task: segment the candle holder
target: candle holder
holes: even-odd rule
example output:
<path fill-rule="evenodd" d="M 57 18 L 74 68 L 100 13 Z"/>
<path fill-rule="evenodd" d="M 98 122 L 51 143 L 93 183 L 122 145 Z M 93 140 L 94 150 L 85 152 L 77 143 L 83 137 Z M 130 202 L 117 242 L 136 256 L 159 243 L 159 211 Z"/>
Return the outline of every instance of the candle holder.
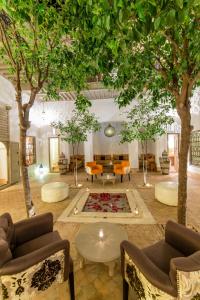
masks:
<path fill-rule="evenodd" d="M 103 229 L 100 229 L 99 232 L 98 236 L 99 234 L 99 239 L 101 243 L 104 239 L 104 233 Z"/>
<path fill-rule="evenodd" d="M 137 215 L 139 215 L 139 210 L 137 206 L 135 206 L 134 210 L 134 214 Z"/>
<path fill-rule="evenodd" d="M 77 215 L 78 213 L 78 209 L 79 208 L 75 207 L 73 213 L 74 211 L 74 215 Z"/>

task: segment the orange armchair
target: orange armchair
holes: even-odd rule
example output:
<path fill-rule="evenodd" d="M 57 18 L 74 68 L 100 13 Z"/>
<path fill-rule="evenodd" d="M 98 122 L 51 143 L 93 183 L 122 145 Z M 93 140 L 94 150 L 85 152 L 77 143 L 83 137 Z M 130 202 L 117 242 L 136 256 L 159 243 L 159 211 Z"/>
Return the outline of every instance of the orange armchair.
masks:
<path fill-rule="evenodd" d="M 121 175 L 121 183 L 123 180 L 123 175 L 128 175 L 129 179 L 130 182 L 130 162 L 128 161 L 122 161 L 122 162 L 118 164 L 114 164 L 114 174 L 117 175 Z"/>
<path fill-rule="evenodd" d="M 102 174 L 103 172 L 103 166 L 96 163 L 96 161 L 92 161 L 94 162 L 87 162 L 85 168 L 87 174 L 91 175 L 92 183 L 93 181 L 93 176 L 95 175 L 96 178 L 98 174 Z"/>

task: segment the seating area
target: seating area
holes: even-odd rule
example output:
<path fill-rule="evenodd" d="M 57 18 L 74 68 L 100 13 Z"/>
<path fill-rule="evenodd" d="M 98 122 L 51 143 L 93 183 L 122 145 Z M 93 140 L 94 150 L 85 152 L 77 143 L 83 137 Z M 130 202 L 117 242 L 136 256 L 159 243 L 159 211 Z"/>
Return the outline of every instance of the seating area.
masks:
<path fill-rule="evenodd" d="M 166 225 L 164 239 L 150 246 L 140 249 L 135 245 L 128 241 L 128 237 L 126 231 L 117 225 L 98 223 L 93 226 L 88 225 L 80 229 L 76 237 L 75 243 L 80 259 L 81 270 L 87 261 L 95 263 L 100 262 L 108 266 L 108 276 L 113 277 L 115 270 L 115 266 L 120 256 L 121 264 L 121 274 L 123 281 L 123 300 L 128 300 L 129 289 L 134 289 L 138 297 L 143 299 L 155 299 L 155 297 L 164 297 L 167 299 L 187 299 L 187 297 L 198 296 L 199 287 L 200 259 L 200 234 L 194 231 L 172 221 L 168 221 Z M 36 296 L 53 285 L 68 281 L 69 286 L 70 300 L 75 300 L 74 273 L 73 261 L 70 256 L 70 244 L 68 240 L 62 240 L 58 232 L 53 230 L 53 215 L 50 213 L 42 214 L 27 220 L 22 220 L 14 224 L 9 213 L 4 213 L 0 218 L 0 252 L 1 262 L 0 267 L 1 293 L 5 299 L 14 299 L 15 295 L 19 295 L 23 299 Z M 106 244 L 98 255 L 98 253 L 104 243 Z M 20 282 L 21 290 L 15 282 Z M 87 237 L 88 242 L 84 241 Z"/>
<path fill-rule="evenodd" d="M 200 300 L 200 112 L 200 0 L 150 1 L 103 0 L 15 1 L 1 0 L 0 5 L 0 224 L 0 300 Z"/>
<path fill-rule="evenodd" d="M 65 281 L 69 281 L 70 299 L 75 300 L 74 287 L 73 262 L 70 257 L 70 245 L 68 241 L 62 239 L 57 231 L 53 231 L 53 215 L 50 213 L 39 215 L 31 219 L 21 221 L 13 224 L 12 218 L 8 212 L 0 216 L 0 259 L 1 257 L 0 270 L 1 290 L 0 292 L 2 299 L 14 299 L 18 296 L 22 299 L 26 299 L 32 297 L 40 291 L 47 289 L 53 283 L 61 283 Z M 15 283 L 21 282 L 19 286 Z"/>
<path fill-rule="evenodd" d="M 127 241 L 121 242 L 121 252 L 123 284 L 123 300 L 128 300 L 128 295 L 129 287 L 135 289 L 140 298 L 149 299 L 161 298 L 166 299 L 192 299 L 191 296 L 194 295 L 193 299 L 200 297 L 198 291 L 199 291 L 200 255 L 200 234 L 193 231 L 171 221 L 166 223 L 165 234 L 165 239 L 160 241 L 155 244 L 139 250 L 139 248 Z"/>
<path fill-rule="evenodd" d="M 96 160 L 98 161 L 88 162 L 86 164 L 85 169 L 87 174 L 92 176 L 91 177 L 92 183 L 95 175 L 96 179 L 98 174 L 102 176 L 104 173 L 113 175 L 117 177 L 119 174 L 122 182 L 123 180 L 123 176 L 127 175 L 130 182 L 130 172 L 131 170 L 129 161 L 121 160 L 112 161 L 106 160 Z M 109 170 L 108 168 L 109 165 Z"/>

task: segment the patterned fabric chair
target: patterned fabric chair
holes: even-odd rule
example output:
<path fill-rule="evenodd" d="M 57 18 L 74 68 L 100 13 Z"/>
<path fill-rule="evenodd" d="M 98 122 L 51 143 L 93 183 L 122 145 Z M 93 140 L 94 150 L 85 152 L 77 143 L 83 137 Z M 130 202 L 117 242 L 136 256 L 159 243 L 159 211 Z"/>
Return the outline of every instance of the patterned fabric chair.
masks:
<path fill-rule="evenodd" d="M 129 179 L 130 182 L 130 170 L 131 170 L 129 161 L 122 161 L 122 162 L 118 164 L 114 164 L 114 174 L 117 175 L 121 175 L 121 183 L 123 180 L 123 175 L 128 175 Z"/>
<path fill-rule="evenodd" d="M 93 176 L 95 175 L 96 178 L 98 174 L 102 174 L 103 172 L 103 166 L 96 163 L 96 161 L 92 161 L 94 162 L 87 162 L 85 168 L 87 174 L 91 176 L 92 183 L 93 181 Z"/>
<path fill-rule="evenodd" d="M 52 284 L 59 283 L 68 280 L 69 282 L 71 300 L 75 300 L 74 291 L 74 287 L 73 264 L 69 254 L 69 250 L 70 246 L 68 241 L 61 239 L 57 231 L 53 231 L 53 217 L 51 213 L 44 214 L 28 219 L 13 224 L 10 214 L 6 213 L 0 216 L 0 299 L 21 300 L 31 299 L 36 294 L 48 289 Z"/>
<path fill-rule="evenodd" d="M 200 234 L 172 221 L 167 222 L 165 232 L 165 240 L 160 241 L 153 245 L 141 250 L 134 245 L 127 241 L 122 242 L 121 247 L 121 261 L 123 281 L 123 299 L 128 300 L 128 294 L 129 286 L 135 290 L 139 299 L 157 300 L 170 300 L 174 299 L 185 300 L 196 300 L 200 299 Z"/>

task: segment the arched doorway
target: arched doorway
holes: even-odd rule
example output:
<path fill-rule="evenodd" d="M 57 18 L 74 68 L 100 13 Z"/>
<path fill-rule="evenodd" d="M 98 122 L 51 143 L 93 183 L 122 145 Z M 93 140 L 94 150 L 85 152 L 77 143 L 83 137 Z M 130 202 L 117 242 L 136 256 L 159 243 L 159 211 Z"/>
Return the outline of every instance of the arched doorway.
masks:
<path fill-rule="evenodd" d="M 8 160 L 7 149 L 4 143 L 0 142 L 0 186 L 4 185 L 8 183 Z"/>

